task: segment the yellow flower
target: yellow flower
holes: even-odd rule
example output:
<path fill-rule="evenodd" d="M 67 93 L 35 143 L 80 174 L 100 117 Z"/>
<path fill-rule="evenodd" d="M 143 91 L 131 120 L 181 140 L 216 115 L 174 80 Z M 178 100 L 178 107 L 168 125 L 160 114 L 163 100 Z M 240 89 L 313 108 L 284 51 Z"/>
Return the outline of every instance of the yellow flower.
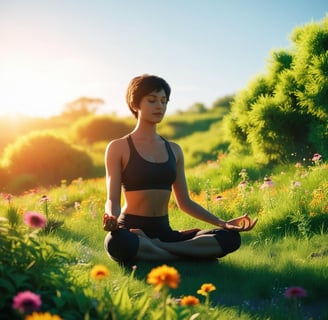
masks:
<path fill-rule="evenodd" d="M 106 266 L 99 264 L 97 265 L 95 265 L 91 270 L 90 274 L 91 278 L 92 278 L 96 280 L 100 280 L 106 278 L 110 275 L 110 273 Z"/>
<path fill-rule="evenodd" d="M 170 267 L 166 265 L 163 265 L 156 268 L 153 268 L 150 272 L 147 277 L 147 282 L 151 284 L 155 285 L 155 290 L 161 290 L 162 287 L 166 286 L 172 288 L 177 288 L 180 281 L 180 276 L 178 272 L 174 267 Z"/>
<path fill-rule="evenodd" d="M 208 296 L 209 293 L 215 290 L 216 290 L 216 288 L 213 284 L 209 283 L 204 283 L 201 287 L 197 292 L 199 294 L 204 296 Z"/>
<path fill-rule="evenodd" d="M 199 299 L 197 297 L 190 295 L 188 296 L 186 296 L 181 299 L 180 304 L 183 306 L 190 306 L 199 304 Z"/>
<path fill-rule="evenodd" d="M 62 320 L 62 318 L 60 316 L 56 315 L 52 315 L 48 312 L 42 313 L 37 312 L 33 312 L 32 314 L 26 316 L 25 319 L 26 320 Z"/>

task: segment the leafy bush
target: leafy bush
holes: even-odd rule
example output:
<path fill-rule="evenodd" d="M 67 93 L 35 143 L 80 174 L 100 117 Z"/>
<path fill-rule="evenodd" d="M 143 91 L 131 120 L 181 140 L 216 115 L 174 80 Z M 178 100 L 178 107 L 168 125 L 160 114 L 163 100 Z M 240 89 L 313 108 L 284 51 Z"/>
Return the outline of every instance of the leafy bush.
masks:
<path fill-rule="evenodd" d="M 132 130 L 132 126 L 126 122 L 121 120 L 116 120 L 112 117 L 106 116 L 100 116 L 92 115 L 87 117 L 82 118 L 75 123 L 73 127 L 73 136 L 76 141 L 82 142 L 90 144 L 95 142 L 104 141 L 109 141 L 120 137 L 125 135 Z"/>
<path fill-rule="evenodd" d="M 6 170 L 4 168 L 0 167 L 0 191 L 2 191 L 3 186 L 5 186 L 8 182 L 9 179 L 8 174 Z"/>
<path fill-rule="evenodd" d="M 326 80 L 328 73 L 328 16 L 320 23 L 311 23 L 303 27 L 299 27 L 294 30 L 291 39 L 294 45 L 291 50 L 281 50 L 272 52 L 268 64 L 268 72 L 254 79 L 246 89 L 237 94 L 232 104 L 231 112 L 226 119 L 230 132 L 232 144 L 231 148 L 238 148 L 238 144 L 243 146 L 248 145 L 256 158 L 263 163 L 288 161 L 297 153 L 299 162 L 302 158 L 309 158 L 314 152 L 319 152 L 325 156 L 328 145 L 328 129 L 327 125 L 328 117 L 328 84 Z"/>
<path fill-rule="evenodd" d="M 59 184 L 63 178 L 69 181 L 79 177 L 89 177 L 93 167 L 91 158 L 83 151 L 71 145 L 61 138 L 46 132 L 33 132 L 20 138 L 5 148 L 3 156 L 3 164 L 12 179 L 11 185 L 8 186 L 8 190 L 15 188 L 19 189 L 26 187 L 17 182 L 20 180 L 28 182 L 29 186 L 34 183 L 34 186 L 41 185 L 46 185 Z M 21 190 L 12 190 L 15 191 L 23 191 Z"/>

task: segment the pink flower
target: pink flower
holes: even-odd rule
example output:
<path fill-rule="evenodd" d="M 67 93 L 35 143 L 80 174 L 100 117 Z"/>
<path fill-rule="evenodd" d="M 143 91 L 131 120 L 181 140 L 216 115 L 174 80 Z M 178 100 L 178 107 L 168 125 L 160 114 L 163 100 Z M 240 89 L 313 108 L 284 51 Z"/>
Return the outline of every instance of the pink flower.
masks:
<path fill-rule="evenodd" d="M 13 197 L 13 195 L 8 193 L 4 193 L 6 194 L 1 194 L 6 201 L 8 201 L 9 205 L 10 204 Z"/>
<path fill-rule="evenodd" d="M 30 291 L 24 291 L 19 293 L 13 298 L 13 302 L 12 307 L 17 310 L 21 312 L 28 313 L 39 309 L 41 305 L 41 300 L 40 296 Z"/>
<path fill-rule="evenodd" d="M 284 293 L 285 298 L 289 299 L 298 298 L 302 298 L 307 296 L 307 291 L 301 287 L 288 287 Z"/>
<path fill-rule="evenodd" d="M 50 200 L 50 199 L 47 195 L 43 195 L 41 198 L 40 202 L 49 202 Z"/>
<path fill-rule="evenodd" d="M 45 227 L 46 223 L 46 218 L 43 214 L 36 212 L 35 212 L 29 211 L 31 212 L 26 212 L 24 215 L 24 223 L 34 228 L 41 228 Z"/>
<path fill-rule="evenodd" d="M 217 195 L 215 199 L 217 200 L 215 201 L 222 201 L 223 199 L 224 198 L 220 195 Z"/>
<path fill-rule="evenodd" d="M 296 168 L 301 168 L 302 166 L 301 162 L 297 162 L 295 165 Z"/>
<path fill-rule="evenodd" d="M 292 181 L 291 184 L 291 188 L 300 188 L 302 185 L 303 184 L 299 181 Z"/>
<path fill-rule="evenodd" d="M 319 153 L 315 153 L 313 156 L 312 161 L 316 162 L 320 161 L 322 157 Z"/>
<path fill-rule="evenodd" d="M 238 188 L 246 188 L 248 184 L 248 182 L 246 181 L 241 181 L 238 186 Z"/>
<path fill-rule="evenodd" d="M 263 189 L 273 187 L 274 185 L 273 181 L 270 178 L 266 177 L 264 178 L 264 182 L 260 187 L 260 189 Z"/>

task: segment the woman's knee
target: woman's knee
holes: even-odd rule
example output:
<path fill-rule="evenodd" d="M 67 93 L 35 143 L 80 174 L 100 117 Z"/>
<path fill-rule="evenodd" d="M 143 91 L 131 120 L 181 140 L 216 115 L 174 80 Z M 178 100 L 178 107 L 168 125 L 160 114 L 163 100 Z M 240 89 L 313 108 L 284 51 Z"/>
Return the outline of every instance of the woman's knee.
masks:
<path fill-rule="evenodd" d="M 240 233 L 238 232 L 222 229 L 216 231 L 215 236 L 215 237 L 219 244 L 222 250 L 222 255 L 220 256 L 224 256 L 239 249 L 239 248 L 241 244 L 241 240 Z"/>
<path fill-rule="evenodd" d="M 135 259 L 138 251 L 139 245 L 139 239 L 137 235 L 133 233 L 126 229 L 123 228 L 118 230 L 108 233 L 105 239 L 104 244 L 105 248 L 109 255 L 112 259 L 118 262 L 129 263 Z"/>

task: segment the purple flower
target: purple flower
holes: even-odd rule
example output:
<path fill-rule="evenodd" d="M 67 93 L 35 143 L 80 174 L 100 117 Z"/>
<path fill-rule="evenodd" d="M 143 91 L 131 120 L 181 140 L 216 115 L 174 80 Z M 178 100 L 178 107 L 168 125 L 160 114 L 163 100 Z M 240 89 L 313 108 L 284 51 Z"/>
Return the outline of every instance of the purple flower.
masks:
<path fill-rule="evenodd" d="M 302 298 L 307 296 L 307 291 L 301 287 L 288 287 L 284 293 L 285 298 L 289 299 L 298 298 Z"/>
<path fill-rule="evenodd" d="M 260 189 L 270 188 L 274 186 L 274 184 L 272 180 L 270 178 L 266 177 L 264 178 L 264 182 L 261 186 Z"/>
<path fill-rule="evenodd" d="M 30 291 L 24 291 L 19 293 L 13 298 L 13 302 L 12 307 L 17 310 L 24 313 L 28 313 L 39 309 L 42 303 L 39 295 L 34 293 Z"/>
<path fill-rule="evenodd" d="M 37 212 L 29 211 L 31 212 L 26 212 L 24 215 L 24 223 L 34 228 L 41 228 L 45 227 L 46 223 L 46 217 L 42 214 Z"/>

